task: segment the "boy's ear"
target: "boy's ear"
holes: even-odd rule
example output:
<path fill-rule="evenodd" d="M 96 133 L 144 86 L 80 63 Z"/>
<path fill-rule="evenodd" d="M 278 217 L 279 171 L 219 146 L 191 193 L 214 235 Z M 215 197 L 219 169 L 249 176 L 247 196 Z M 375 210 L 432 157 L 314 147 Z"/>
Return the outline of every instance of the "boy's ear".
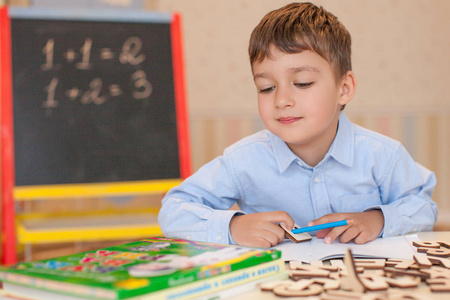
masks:
<path fill-rule="evenodd" d="M 356 91 L 357 81 L 356 83 L 356 78 L 353 72 L 352 71 L 348 71 L 343 77 L 341 81 L 339 100 L 339 105 L 344 105 L 351 101 Z"/>

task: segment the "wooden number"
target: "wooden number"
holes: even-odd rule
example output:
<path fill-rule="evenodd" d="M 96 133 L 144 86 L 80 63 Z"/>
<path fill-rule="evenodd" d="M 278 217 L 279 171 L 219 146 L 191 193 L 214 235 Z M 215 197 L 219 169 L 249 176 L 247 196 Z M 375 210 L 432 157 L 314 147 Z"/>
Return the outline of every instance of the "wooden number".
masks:
<path fill-rule="evenodd" d="M 440 246 L 441 245 L 437 242 L 425 241 L 413 241 L 413 245 L 416 247 L 433 248 L 439 248 Z"/>
<path fill-rule="evenodd" d="M 434 256 L 441 257 L 445 258 L 450 257 L 450 249 L 441 248 L 437 249 L 435 248 L 432 248 L 428 249 L 427 252 L 426 252 L 428 256 Z"/>

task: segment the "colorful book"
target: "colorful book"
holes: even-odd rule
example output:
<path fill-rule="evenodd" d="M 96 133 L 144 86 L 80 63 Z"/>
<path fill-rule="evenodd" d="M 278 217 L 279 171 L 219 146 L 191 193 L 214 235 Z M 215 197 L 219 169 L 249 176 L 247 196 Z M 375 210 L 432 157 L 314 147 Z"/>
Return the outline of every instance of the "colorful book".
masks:
<path fill-rule="evenodd" d="M 281 252 L 274 249 L 258 249 L 158 237 L 154 237 L 134 242 L 71 255 L 38 261 L 19 263 L 10 267 L 0 267 L 0 280 L 6 293 L 30 297 L 32 299 L 48 299 L 49 295 L 59 295 L 68 299 L 180 299 L 187 299 L 201 296 L 264 279 L 277 274 L 284 274 L 284 262 L 281 258 Z"/>

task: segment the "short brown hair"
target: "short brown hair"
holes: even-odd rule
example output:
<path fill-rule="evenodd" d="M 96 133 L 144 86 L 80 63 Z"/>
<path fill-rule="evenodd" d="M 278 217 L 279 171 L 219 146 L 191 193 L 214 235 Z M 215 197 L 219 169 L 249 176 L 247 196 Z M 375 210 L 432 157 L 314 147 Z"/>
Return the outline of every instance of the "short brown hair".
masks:
<path fill-rule="evenodd" d="M 336 81 L 340 80 L 347 71 L 351 70 L 351 38 L 350 34 L 347 30 L 338 20 L 335 16 L 321 7 L 318 7 L 311 3 L 291 3 L 279 9 L 272 11 L 265 15 L 253 31 L 250 38 L 249 49 L 250 62 L 252 66 L 255 61 L 261 61 L 270 55 L 270 46 L 273 45 L 283 52 L 288 53 L 297 53 L 307 50 L 314 51 L 328 61 L 334 70 Z"/>

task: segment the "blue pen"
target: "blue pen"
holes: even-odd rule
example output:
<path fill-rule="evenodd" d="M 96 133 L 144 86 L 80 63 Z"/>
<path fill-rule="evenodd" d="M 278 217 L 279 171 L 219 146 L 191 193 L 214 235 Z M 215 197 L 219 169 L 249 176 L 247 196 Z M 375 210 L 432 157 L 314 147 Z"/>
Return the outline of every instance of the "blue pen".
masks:
<path fill-rule="evenodd" d="M 339 221 L 328 223 L 311 226 L 299 228 L 297 229 L 293 229 L 291 232 L 295 234 L 300 233 L 314 231 L 329 228 L 348 225 L 354 221 L 352 220 L 342 220 L 340 221 Z"/>

